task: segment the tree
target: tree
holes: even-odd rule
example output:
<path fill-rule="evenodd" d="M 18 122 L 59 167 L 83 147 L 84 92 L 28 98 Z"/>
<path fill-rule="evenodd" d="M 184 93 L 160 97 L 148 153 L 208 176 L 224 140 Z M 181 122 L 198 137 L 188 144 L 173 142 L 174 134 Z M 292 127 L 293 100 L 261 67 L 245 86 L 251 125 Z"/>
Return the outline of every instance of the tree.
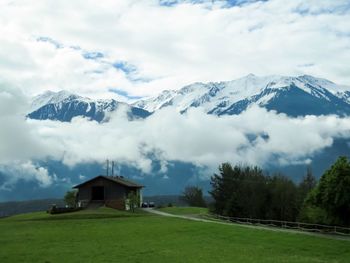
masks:
<path fill-rule="evenodd" d="M 213 198 L 214 202 L 212 212 L 226 216 L 265 219 L 287 220 L 294 221 L 298 213 L 297 204 L 297 188 L 293 181 L 287 177 L 280 174 L 271 177 L 263 174 L 263 172 L 259 167 L 253 166 L 237 166 L 232 167 L 229 163 L 223 163 L 219 168 L 219 174 L 215 174 L 211 179 L 212 190 L 209 192 Z"/>
<path fill-rule="evenodd" d="M 315 188 L 317 181 L 315 177 L 313 176 L 312 171 L 310 165 L 307 169 L 306 175 L 305 175 L 300 183 L 299 182 L 298 188 L 298 192 L 297 203 L 299 211 L 299 219 L 302 219 L 302 214 L 306 204 L 305 205 L 305 201 L 309 193 Z"/>
<path fill-rule="evenodd" d="M 266 182 L 267 180 L 260 168 L 247 166 L 237 166 L 232 167 L 230 163 L 223 163 L 219 168 L 219 174 L 215 174 L 211 178 L 211 182 L 212 190 L 209 192 L 214 199 L 213 212 L 221 215 L 245 217 L 264 218 L 265 214 L 265 208 L 267 193 Z"/>
<path fill-rule="evenodd" d="M 307 201 L 308 201 L 309 205 L 320 208 L 324 210 L 328 219 L 330 223 L 335 224 L 339 224 L 349 226 L 350 224 L 350 161 L 345 157 L 343 156 L 338 158 L 336 162 L 322 175 L 318 184 L 314 190 L 309 193 Z"/>
<path fill-rule="evenodd" d="M 310 165 L 307 169 L 307 172 L 298 186 L 299 194 L 301 198 L 299 198 L 303 201 L 309 192 L 315 187 L 317 182 L 315 177 L 313 176 L 312 171 Z"/>
<path fill-rule="evenodd" d="M 268 187 L 269 191 L 269 200 L 264 209 L 267 211 L 267 218 L 271 219 L 289 221 L 295 221 L 298 213 L 297 204 L 297 188 L 293 181 L 287 177 L 281 174 L 277 174 L 269 179 Z"/>
<path fill-rule="evenodd" d="M 139 206 L 140 201 L 140 197 L 138 195 L 135 191 L 130 191 L 127 197 L 128 203 L 131 211 L 134 212 L 135 212 L 135 208 Z"/>
<path fill-rule="evenodd" d="M 65 202 L 67 206 L 71 207 L 75 207 L 76 205 L 76 199 L 77 191 L 73 190 L 71 191 L 67 191 L 64 197 L 64 202 Z"/>
<path fill-rule="evenodd" d="M 203 193 L 201 188 L 194 186 L 189 186 L 187 187 L 186 187 L 181 197 L 182 200 L 186 202 L 189 206 L 202 207 L 206 207 L 206 203 L 203 197 Z"/>
<path fill-rule="evenodd" d="M 214 198 L 213 212 L 222 215 L 228 215 L 228 203 L 227 205 L 228 200 L 234 199 L 234 196 L 232 196 L 234 193 L 234 188 L 233 181 L 234 177 L 233 173 L 233 169 L 230 163 L 224 163 L 219 166 L 219 174 L 214 174 L 211 178 L 211 182 L 212 190 L 208 193 Z"/>

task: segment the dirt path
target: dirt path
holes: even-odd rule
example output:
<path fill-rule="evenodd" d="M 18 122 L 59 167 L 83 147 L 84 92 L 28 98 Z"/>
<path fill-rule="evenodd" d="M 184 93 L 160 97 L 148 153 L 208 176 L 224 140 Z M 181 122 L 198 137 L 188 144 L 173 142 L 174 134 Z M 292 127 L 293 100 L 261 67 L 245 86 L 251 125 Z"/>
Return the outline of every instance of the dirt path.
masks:
<path fill-rule="evenodd" d="M 350 237 L 346 236 L 334 235 L 325 234 L 302 231 L 290 229 L 285 229 L 281 228 L 264 226 L 260 226 L 241 224 L 236 223 L 213 220 L 212 220 L 201 218 L 189 215 L 176 215 L 164 212 L 151 208 L 143 208 L 144 211 L 154 214 L 162 216 L 177 218 L 208 223 L 213 223 L 225 225 L 231 225 L 243 227 L 250 228 L 280 232 L 285 232 L 289 233 L 306 235 L 319 237 L 324 238 L 342 240 L 350 241 Z"/>

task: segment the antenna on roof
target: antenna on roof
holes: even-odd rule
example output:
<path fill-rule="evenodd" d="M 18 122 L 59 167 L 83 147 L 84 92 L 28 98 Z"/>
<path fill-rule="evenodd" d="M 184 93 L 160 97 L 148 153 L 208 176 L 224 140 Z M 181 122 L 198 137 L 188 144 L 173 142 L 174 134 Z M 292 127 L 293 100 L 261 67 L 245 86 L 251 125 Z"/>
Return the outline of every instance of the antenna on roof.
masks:
<path fill-rule="evenodd" d="M 111 175 L 114 176 L 114 161 L 112 161 L 112 164 Z"/>
<path fill-rule="evenodd" d="M 106 163 L 107 163 L 106 172 L 107 177 L 109 174 L 109 161 L 107 158 Z"/>

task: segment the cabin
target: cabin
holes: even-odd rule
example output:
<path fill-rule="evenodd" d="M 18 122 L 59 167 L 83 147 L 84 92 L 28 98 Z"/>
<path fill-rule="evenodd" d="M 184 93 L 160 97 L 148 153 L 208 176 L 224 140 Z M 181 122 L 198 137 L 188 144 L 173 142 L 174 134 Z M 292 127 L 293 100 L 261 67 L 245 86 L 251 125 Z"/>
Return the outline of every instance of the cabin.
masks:
<path fill-rule="evenodd" d="M 130 197 L 130 193 L 134 193 L 137 199 L 136 204 L 139 207 L 142 202 L 142 193 L 141 191 L 144 186 L 143 186 L 124 178 L 123 176 L 106 176 L 100 175 L 91 179 L 73 187 L 73 188 L 78 189 L 76 200 L 79 207 L 86 207 L 90 205 L 104 205 L 113 208 L 123 210 L 129 210 L 131 201 L 128 197 Z"/>

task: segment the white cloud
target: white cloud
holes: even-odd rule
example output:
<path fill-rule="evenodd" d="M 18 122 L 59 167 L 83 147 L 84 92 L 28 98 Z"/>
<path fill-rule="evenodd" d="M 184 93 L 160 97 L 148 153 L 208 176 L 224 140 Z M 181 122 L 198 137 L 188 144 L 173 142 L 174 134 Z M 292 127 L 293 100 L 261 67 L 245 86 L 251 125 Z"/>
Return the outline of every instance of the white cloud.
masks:
<path fill-rule="evenodd" d="M 35 160 L 44 161 L 48 159 L 58 160 L 69 166 L 85 163 L 97 162 L 102 164 L 108 158 L 118 163 L 135 167 L 146 174 L 152 172 L 152 163 L 155 158 L 160 162 L 160 172 L 166 174 L 168 164 L 172 161 L 190 162 L 199 167 L 214 169 L 221 163 L 227 161 L 234 163 L 246 163 L 264 166 L 268 164 L 286 165 L 296 163 L 309 163 L 313 156 L 331 146 L 335 138 L 350 138 L 350 118 L 340 118 L 336 116 L 310 116 L 293 118 L 257 107 L 253 107 L 239 115 L 217 117 L 206 113 L 199 108 L 190 109 L 187 113 L 181 114 L 171 107 L 163 108 L 144 120 L 128 121 L 126 109 L 111 113 L 109 122 L 99 123 L 79 117 L 75 118 L 69 123 L 53 121 L 42 121 L 26 119 L 22 116 L 27 108 L 26 98 L 16 89 L 4 85 L 0 94 L 0 122 L 2 126 L 0 130 L 0 171 L 10 174 L 8 186 L 24 178 L 36 181 L 42 186 L 48 186 L 54 181 L 55 175 L 49 175 L 47 170 L 36 165 Z"/>
<path fill-rule="evenodd" d="M 40 187 L 44 187 L 43 188 L 51 186 L 56 179 L 56 174 L 50 175 L 47 169 L 34 164 L 30 161 L 22 162 L 16 161 L 12 161 L 14 162 L 9 162 L 5 164 L 0 163 L 0 170 L 5 176 L 5 182 L 0 186 L 0 190 L 11 190 L 14 184 L 15 184 L 20 180 L 27 181 L 33 181 L 38 183 Z"/>
<path fill-rule="evenodd" d="M 267 111 L 257 107 L 253 107 L 240 115 L 220 117 L 209 115 L 199 109 L 192 109 L 182 115 L 171 108 L 166 108 L 157 112 L 145 120 L 130 121 L 120 112 L 111 116 L 110 122 L 101 124 L 76 117 L 71 123 L 64 123 L 52 121 L 28 121 L 37 129 L 43 144 L 56 145 L 55 152 L 50 155 L 63 160 L 66 165 L 73 166 L 79 163 L 98 161 L 102 164 L 107 157 L 118 162 L 133 166 L 148 174 L 152 169 L 152 155 L 162 162 L 161 170 L 165 173 L 168 161 L 180 161 L 193 163 L 197 166 L 215 168 L 222 162 L 227 161 L 235 163 L 249 163 L 263 166 L 269 163 L 283 165 L 295 163 L 308 163 L 315 154 L 332 145 L 335 138 L 350 138 L 350 119 L 333 116 L 307 116 L 303 118 L 289 118 L 285 115 Z"/>
<path fill-rule="evenodd" d="M 158 1 L 145 0 L 141 1 L 105 1 L 98 3 L 94 1 L 33 1 L 28 0 L 3 2 L 0 9 L 0 77 L 18 85 L 27 93 L 32 94 L 48 89 L 56 90 L 67 89 L 91 96 L 105 97 L 114 95 L 107 91 L 110 87 L 124 90 L 133 95 L 152 95 L 164 89 L 176 89 L 195 81 L 216 81 L 233 79 L 252 72 L 261 75 L 276 74 L 293 75 L 306 73 L 327 78 L 342 84 L 349 84 L 350 34 L 350 8 L 347 0 L 306 1 L 302 0 L 287 1 L 281 0 L 260 1 L 224 9 L 225 1 L 206 1 L 202 4 L 182 3 L 169 7 L 160 6 Z M 134 82 L 123 71 L 115 69 L 110 64 L 116 61 L 125 61 L 137 67 L 139 77 L 151 80 L 147 82 Z M 77 46 L 87 51 L 100 51 L 106 56 L 99 60 L 86 60 L 80 51 L 70 47 Z M 56 49 L 53 44 L 35 41 L 40 36 L 49 37 L 63 44 L 64 48 Z"/>

